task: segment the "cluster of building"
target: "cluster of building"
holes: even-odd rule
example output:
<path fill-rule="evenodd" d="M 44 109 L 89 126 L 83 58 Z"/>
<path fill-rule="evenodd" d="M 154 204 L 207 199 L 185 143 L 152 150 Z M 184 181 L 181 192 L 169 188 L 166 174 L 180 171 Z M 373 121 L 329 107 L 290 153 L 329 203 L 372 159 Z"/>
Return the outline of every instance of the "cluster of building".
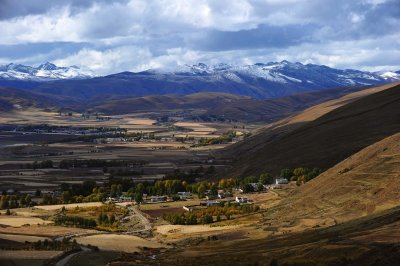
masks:
<path fill-rule="evenodd" d="M 114 131 L 107 131 L 99 130 L 95 128 L 90 128 L 68 127 L 51 127 L 45 128 L 47 127 L 39 128 L 27 128 L 21 127 L 23 128 L 17 128 L 12 131 L 17 132 L 21 132 L 24 134 L 55 134 L 76 135 L 93 135 L 112 134 L 116 132 Z"/>
<path fill-rule="evenodd" d="M 257 183 L 249 183 L 249 185 L 251 185 L 253 189 L 253 191 L 257 192 L 269 190 L 269 189 L 280 188 L 281 186 L 289 183 L 289 180 L 285 178 L 277 178 L 273 184 L 263 185 L 265 184 Z M 241 189 L 239 189 L 239 192 L 243 193 L 244 191 Z"/>
<path fill-rule="evenodd" d="M 234 197 L 233 193 L 231 191 L 219 190 L 218 191 L 217 195 L 211 195 L 210 191 L 206 191 L 206 200 L 200 203 L 200 206 L 203 207 L 220 206 L 222 202 L 235 202 L 241 204 L 248 203 L 249 199 L 243 196 L 238 196 Z M 166 195 L 157 195 L 149 196 L 144 193 L 143 198 L 145 203 L 158 203 L 170 201 L 173 201 L 173 198 Z M 278 188 L 282 185 L 288 184 L 289 180 L 285 178 L 277 178 L 274 184 L 262 186 L 263 190 Z M 109 202 L 133 202 L 134 200 L 130 197 L 121 196 L 117 198 L 113 197 L 108 197 L 107 200 Z M 193 199 L 193 196 L 191 192 L 178 192 L 177 194 L 180 200 L 184 200 Z M 258 191 L 260 187 L 260 183 L 250 183 L 250 185 L 254 187 L 254 191 Z M 184 209 L 189 211 L 193 206 L 185 206 Z M 243 192 L 240 188 L 238 192 Z"/>
<path fill-rule="evenodd" d="M 143 194 L 143 196 L 144 202 L 151 203 L 156 203 L 165 202 L 171 200 L 173 199 L 165 195 L 160 195 L 148 196 L 147 194 Z M 107 202 L 132 202 L 135 200 L 131 197 L 121 196 L 119 197 L 109 197 L 107 198 Z M 193 199 L 192 193 L 188 192 L 178 192 L 177 194 L 181 200 Z"/>
<path fill-rule="evenodd" d="M 225 198 L 216 200 L 209 200 L 202 202 L 201 201 L 199 205 L 195 205 L 183 206 L 183 209 L 187 211 L 192 211 L 196 209 L 198 209 L 216 206 L 221 206 L 222 203 L 231 202 L 238 204 L 247 204 L 249 201 L 250 200 L 246 197 L 238 196 L 234 198 L 233 197 L 229 198 Z"/>

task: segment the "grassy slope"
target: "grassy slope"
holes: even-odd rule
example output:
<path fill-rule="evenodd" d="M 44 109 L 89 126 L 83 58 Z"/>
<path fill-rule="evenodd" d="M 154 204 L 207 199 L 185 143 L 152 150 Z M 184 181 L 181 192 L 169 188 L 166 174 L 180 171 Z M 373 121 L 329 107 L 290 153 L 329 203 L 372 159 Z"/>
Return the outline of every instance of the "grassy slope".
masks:
<path fill-rule="evenodd" d="M 400 132 L 372 145 L 353 155 L 326 171 L 316 178 L 302 186 L 292 195 L 281 203 L 273 216 L 286 217 L 286 219 L 291 219 L 295 217 L 332 217 L 338 222 L 342 222 L 348 220 L 371 214 L 378 211 L 386 210 L 399 205 L 400 195 L 400 184 L 398 181 L 400 177 Z"/>
<path fill-rule="evenodd" d="M 303 113 L 293 118 L 282 121 L 268 128 L 263 129 L 259 133 L 243 142 L 230 147 L 223 156 L 230 156 L 236 159 L 233 169 L 230 169 L 226 175 L 236 175 L 257 174 L 264 171 L 278 173 L 280 169 L 302 166 L 327 169 L 354 153 L 388 136 L 400 131 L 400 85 L 395 85 L 390 88 L 361 98 L 357 97 L 345 97 L 308 109 Z"/>

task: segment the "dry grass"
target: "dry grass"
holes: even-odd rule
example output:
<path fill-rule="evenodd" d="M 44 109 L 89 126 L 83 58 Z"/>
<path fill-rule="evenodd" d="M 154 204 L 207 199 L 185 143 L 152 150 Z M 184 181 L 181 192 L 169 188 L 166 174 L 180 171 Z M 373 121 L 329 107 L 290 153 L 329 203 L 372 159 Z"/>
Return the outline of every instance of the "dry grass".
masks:
<path fill-rule="evenodd" d="M 95 230 L 84 229 L 69 227 L 55 226 L 49 225 L 45 226 L 41 226 L 33 225 L 34 226 L 12 227 L 0 227 L 0 233 L 9 234 L 22 234 L 39 236 L 46 237 L 51 237 L 71 235 L 79 234 L 94 233 L 99 232 Z"/>
<path fill-rule="evenodd" d="M 177 208 L 189 205 L 198 205 L 200 204 L 200 200 L 196 199 L 190 199 L 192 200 L 180 201 L 171 202 L 155 203 L 149 203 L 140 205 L 140 210 L 153 210 L 162 209 L 173 208 Z"/>
<path fill-rule="evenodd" d="M 236 230 L 242 226 L 240 225 L 215 226 L 205 225 L 161 225 L 156 227 L 156 232 L 163 235 L 167 237 L 167 240 L 177 239 L 181 239 L 192 236 L 197 235 L 207 235 L 212 234 L 218 232 Z"/>
<path fill-rule="evenodd" d="M 67 208 L 65 209 L 70 209 L 78 207 L 82 208 L 87 207 L 98 207 L 103 205 L 103 203 L 101 202 L 90 202 L 86 203 L 82 203 L 68 204 L 50 205 L 36 206 L 35 208 L 46 210 L 48 211 L 61 209 L 63 207 Z"/>
<path fill-rule="evenodd" d="M 329 220 L 330 219 L 340 223 L 381 211 L 386 210 L 398 205 L 400 198 L 400 183 L 397 181 L 400 176 L 400 134 L 396 134 L 364 149 L 338 164 L 311 181 L 300 187 L 296 193 L 279 203 L 276 211 L 269 216 L 281 220 L 295 220 L 302 221 L 299 217 L 311 219 L 317 219 L 321 222 L 314 224 L 314 221 L 310 226 L 320 225 L 321 226 L 328 226 L 332 224 Z M 299 225 L 293 224 L 294 229 Z M 303 223 L 301 226 L 308 225 Z"/>
<path fill-rule="evenodd" d="M 125 118 L 126 124 L 133 125 L 152 125 L 156 123 L 156 120 L 143 118 Z"/>
<path fill-rule="evenodd" d="M 112 251 L 129 252 L 140 252 L 140 247 L 155 248 L 164 248 L 165 246 L 159 243 L 153 242 L 136 236 L 128 235 L 106 234 L 100 234 L 96 235 L 89 236 L 76 238 L 77 242 L 81 244 L 87 245 L 88 244 L 93 245 L 98 247 L 102 250 Z"/>
<path fill-rule="evenodd" d="M 364 234 L 356 236 L 351 239 L 353 239 L 357 241 L 361 241 L 367 243 L 382 243 L 397 244 L 399 243 L 400 235 L 400 222 L 398 221 L 397 221 L 391 224 L 387 225 L 386 225 L 380 228 L 371 230 Z"/>
<path fill-rule="evenodd" d="M 305 122 L 314 120 L 319 117 L 350 102 L 365 96 L 385 90 L 394 87 L 394 83 L 382 86 L 376 87 L 348 94 L 338 99 L 331 100 L 309 108 L 305 110 L 299 114 L 295 116 L 284 120 L 287 120 L 287 124 L 291 124 L 301 122 Z"/>
<path fill-rule="evenodd" d="M 35 242 L 40 240 L 42 241 L 49 238 L 43 237 L 34 236 L 28 235 L 10 234 L 8 234 L 0 233 L 0 239 L 10 240 L 13 241 L 20 242 L 24 243 L 26 241 L 31 242 Z"/>
<path fill-rule="evenodd" d="M 47 221 L 40 218 L 34 217 L 28 217 L 10 216 L 1 216 L 0 219 L 0 224 L 3 225 L 14 227 L 20 227 L 26 225 L 32 225 L 45 224 L 49 224 L 54 223 L 51 221 Z"/>

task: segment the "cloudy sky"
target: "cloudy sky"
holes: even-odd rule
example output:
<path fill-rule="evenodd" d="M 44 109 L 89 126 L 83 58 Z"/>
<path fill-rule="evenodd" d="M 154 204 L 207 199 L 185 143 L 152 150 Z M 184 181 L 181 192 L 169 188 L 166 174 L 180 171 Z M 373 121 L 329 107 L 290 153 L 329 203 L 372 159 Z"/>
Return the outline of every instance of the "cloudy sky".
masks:
<path fill-rule="evenodd" d="M 75 65 L 91 70 L 100 75 L 127 70 L 132 71 L 139 71 L 151 68 L 173 68 L 179 65 L 203 62 L 209 64 L 219 63 L 246 64 L 283 60 L 322 64 L 339 68 L 353 68 L 367 70 L 400 70 L 400 0 L 210 0 L 59 0 L 55 1 L 43 0 L 0 0 L 0 64 L 13 62 L 34 65 L 50 61 L 62 66 Z"/>

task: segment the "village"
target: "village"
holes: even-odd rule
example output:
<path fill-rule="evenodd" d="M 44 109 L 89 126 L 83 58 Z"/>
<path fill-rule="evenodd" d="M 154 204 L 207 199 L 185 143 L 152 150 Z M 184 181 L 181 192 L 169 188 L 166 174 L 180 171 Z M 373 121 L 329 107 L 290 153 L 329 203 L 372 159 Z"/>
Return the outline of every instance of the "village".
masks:
<path fill-rule="evenodd" d="M 252 200 L 245 196 L 246 194 L 243 189 L 239 187 L 228 189 L 218 189 L 216 195 L 210 190 L 205 190 L 205 197 L 202 199 L 190 192 L 186 191 L 179 191 L 174 195 L 171 196 L 167 195 L 154 195 L 150 196 L 143 193 L 141 202 L 135 202 L 134 198 L 130 196 L 123 196 L 127 194 L 127 192 L 123 192 L 121 196 L 115 197 L 108 196 L 106 199 L 106 203 L 121 203 L 142 204 L 140 205 L 159 203 L 164 203 L 180 201 L 194 200 L 194 196 L 199 203 L 195 205 L 183 205 L 182 207 L 184 211 L 189 211 L 216 206 L 224 206 L 225 203 L 246 204 L 253 204 Z M 289 184 L 289 180 L 286 178 L 276 178 L 273 184 L 251 183 L 248 184 L 253 188 L 253 193 L 264 193 L 274 189 L 280 189 Z"/>
<path fill-rule="evenodd" d="M 187 114 L 175 114 L 175 116 L 159 117 L 155 119 L 145 118 L 126 118 L 122 116 L 106 116 L 96 113 L 78 113 L 70 112 L 66 113 L 61 112 L 53 115 L 61 122 L 58 124 L 47 123 L 46 121 L 38 121 L 32 124 L 15 126 L 9 125 L 4 127 L 4 133 L 28 135 L 58 135 L 57 141 L 61 141 L 65 143 L 72 143 L 78 141 L 91 142 L 95 144 L 120 144 L 136 142 L 140 145 L 145 144 L 154 149 L 176 148 L 181 149 L 219 144 L 230 144 L 235 143 L 249 136 L 252 129 L 253 125 L 248 126 L 240 125 L 231 121 L 227 121 L 223 123 L 212 120 L 206 120 L 209 122 L 185 122 L 187 117 L 192 117 Z M 40 145 L 54 143 L 53 137 L 48 140 L 40 141 Z"/>
<path fill-rule="evenodd" d="M 76 259 L 87 252 L 106 261 L 119 256 L 121 252 L 147 254 L 148 250 L 158 253 L 170 248 L 187 238 L 194 236 L 203 239 L 214 238 L 217 233 L 227 232 L 247 224 L 249 217 L 259 217 L 263 211 L 277 203 L 290 191 L 297 187 L 297 179 L 292 179 L 292 174 L 251 176 L 220 179 L 219 172 L 232 162 L 227 158 L 215 158 L 214 151 L 233 144 L 249 136 L 255 125 L 226 122 L 209 122 L 187 121 L 174 116 L 167 119 L 154 119 L 129 115 L 123 116 L 110 116 L 106 119 L 97 119 L 95 115 L 41 113 L 40 117 L 30 117 L 22 126 L 20 117 L 7 117 L 9 125 L 0 130 L 2 161 L 0 171 L 2 193 L 0 204 L 0 235 L 13 241 L 13 260 L 23 258 L 36 261 L 60 260 L 72 252 Z M 56 250 L 59 241 L 65 241 L 65 245 Z"/>

